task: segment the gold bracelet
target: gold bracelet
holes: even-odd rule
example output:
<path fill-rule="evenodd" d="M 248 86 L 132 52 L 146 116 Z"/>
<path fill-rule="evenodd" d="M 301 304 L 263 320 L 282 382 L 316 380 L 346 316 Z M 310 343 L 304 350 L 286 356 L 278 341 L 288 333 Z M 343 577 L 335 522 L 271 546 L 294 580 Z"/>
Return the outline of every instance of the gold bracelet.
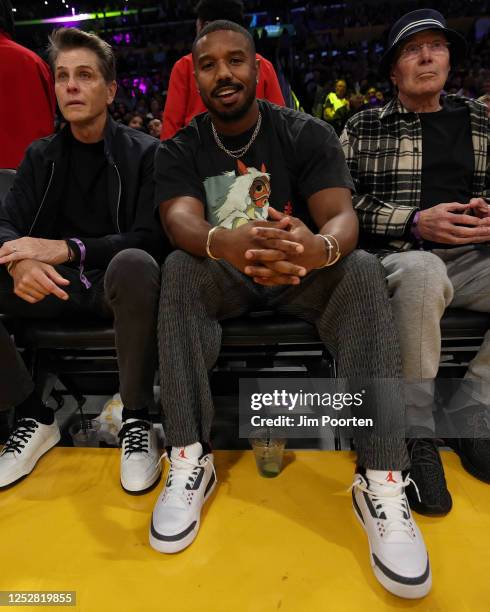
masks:
<path fill-rule="evenodd" d="M 330 262 L 329 262 L 327 267 L 333 266 L 334 264 L 338 262 L 338 261 L 341 257 L 341 255 L 340 251 L 338 251 L 334 259 Z"/>
<path fill-rule="evenodd" d="M 220 258 L 215 257 L 211 252 L 210 247 L 212 234 L 217 230 L 222 229 L 226 229 L 220 226 L 214 226 L 209 230 L 207 238 L 206 247 L 206 252 L 208 256 L 209 257 L 214 260 L 219 260 Z"/>
<path fill-rule="evenodd" d="M 327 237 L 332 238 L 335 243 L 337 248 L 337 252 L 339 255 L 340 257 L 340 248 L 339 243 L 335 236 L 333 235 L 327 234 L 324 236 L 329 236 Z"/>
<path fill-rule="evenodd" d="M 317 269 L 320 269 L 328 266 L 331 259 L 331 252 L 333 248 L 333 246 L 329 239 L 324 235 L 318 234 L 327 243 L 325 246 L 326 251 L 328 251 L 328 255 L 325 264 L 324 264 Z"/>
<path fill-rule="evenodd" d="M 335 236 L 328 234 L 325 235 L 321 234 L 317 234 L 325 240 L 328 245 L 327 249 L 329 250 L 329 255 L 327 260 L 325 264 L 319 268 L 319 269 L 331 266 L 338 262 L 341 256 L 340 247 L 339 249 L 339 244 Z M 331 237 L 335 243 L 337 251 L 333 259 L 331 254 L 333 247 L 332 243 L 330 240 Z"/>
<path fill-rule="evenodd" d="M 336 255 L 332 261 L 329 261 L 328 265 L 331 266 L 335 264 L 340 259 L 341 255 L 340 246 L 338 241 L 334 235 L 329 234 L 325 235 L 330 238 L 332 238 L 336 245 L 337 251 Z"/>

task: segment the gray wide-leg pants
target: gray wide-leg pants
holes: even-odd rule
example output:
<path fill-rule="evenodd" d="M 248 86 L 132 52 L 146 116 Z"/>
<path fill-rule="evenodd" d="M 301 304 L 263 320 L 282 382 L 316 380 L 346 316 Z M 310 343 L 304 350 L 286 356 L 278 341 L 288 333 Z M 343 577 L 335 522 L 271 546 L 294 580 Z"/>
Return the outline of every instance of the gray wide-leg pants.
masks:
<path fill-rule="evenodd" d="M 239 316 L 250 310 L 272 308 L 279 314 L 295 315 L 315 324 L 322 340 L 337 360 L 339 377 L 349 379 L 390 379 L 394 383 L 377 397 L 376 416 L 378 425 L 374 433 L 356 439 L 359 466 L 377 469 L 407 469 L 409 463 L 403 435 L 396 435 L 404 427 L 404 405 L 401 380 L 401 366 L 395 328 L 389 303 L 383 269 L 377 258 L 362 251 L 355 251 L 334 267 L 313 271 L 298 286 L 262 287 L 226 262 L 198 258 L 181 251 L 175 251 L 167 259 L 163 267 L 158 329 L 161 393 L 167 443 L 173 446 L 183 446 L 199 441 L 209 442 L 213 413 L 213 405 L 208 376 L 219 355 L 221 343 L 221 327 L 219 321 Z"/>

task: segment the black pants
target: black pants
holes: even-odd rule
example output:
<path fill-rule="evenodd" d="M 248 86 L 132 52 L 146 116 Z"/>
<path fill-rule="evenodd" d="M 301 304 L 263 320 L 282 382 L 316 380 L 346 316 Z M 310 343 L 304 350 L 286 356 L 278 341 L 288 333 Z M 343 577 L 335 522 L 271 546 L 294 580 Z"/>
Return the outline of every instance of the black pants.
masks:
<path fill-rule="evenodd" d="M 17 318 L 69 318 L 82 321 L 87 315 L 114 318 L 114 322 L 120 381 L 120 394 L 126 409 L 135 410 L 150 406 L 153 401 L 153 383 L 157 362 L 156 325 L 160 284 L 160 267 L 150 255 L 139 249 L 127 249 L 117 254 L 111 261 L 106 271 L 93 271 L 88 274 L 93 285 L 87 290 L 80 281 L 77 270 L 63 265 L 56 267 L 59 273 L 71 282 L 64 290 L 69 294 L 69 300 L 64 301 L 50 294 L 37 304 L 30 304 L 13 293 L 13 281 L 4 267 L 0 267 L 0 313 L 11 315 Z M 4 325 L 0 321 L 0 410 L 6 410 L 19 404 L 33 392 L 34 384 Z"/>

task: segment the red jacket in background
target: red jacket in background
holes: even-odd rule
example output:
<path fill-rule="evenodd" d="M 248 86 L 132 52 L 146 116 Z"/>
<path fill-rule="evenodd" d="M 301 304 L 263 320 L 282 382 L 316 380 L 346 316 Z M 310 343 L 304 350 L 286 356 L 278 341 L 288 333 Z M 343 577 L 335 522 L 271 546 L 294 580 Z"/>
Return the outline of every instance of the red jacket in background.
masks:
<path fill-rule="evenodd" d="M 188 54 L 177 61 L 171 72 L 165 108 L 163 114 L 163 125 L 161 135 L 162 141 L 171 138 L 191 121 L 193 117 L 207 110 L 203 103 L 196 86 L 193 71 L 192 54 Z M 257 54 L 256 58 L 260 60 L 259 77 L 256 96 L 260 99 L 265 99 L 278 105 L 285 106 L 284 100 L 274 67 L 268 60 Z"/>
<path fill-rule="evenodd" d="M 24 156 L 27 146 L 35 140 L 53 133 L 55 108 L 56 104 L 53 79 L 50 69 L 38 55 L 13 41 L 8 35 L 0 30 L 0 168 L 17 168 Z"/>

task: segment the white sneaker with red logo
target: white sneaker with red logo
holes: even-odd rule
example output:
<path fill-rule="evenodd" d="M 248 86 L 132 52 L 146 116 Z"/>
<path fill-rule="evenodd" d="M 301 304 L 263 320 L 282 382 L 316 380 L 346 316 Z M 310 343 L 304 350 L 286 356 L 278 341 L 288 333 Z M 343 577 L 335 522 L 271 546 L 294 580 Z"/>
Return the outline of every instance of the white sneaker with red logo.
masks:
<path fill-rule="evenodd" d="M 428 594 L 431 588 L 432 580 L 428 553 L 421 533 L 412 516 L 404 488 L 413 482 L 408 476 L 404 481 L 400 472 L 367 470 L 366 477 L 357 473 L 352 487 L 352 502 L 356 516 L 366 532 L 370 549 L 370 561 L 376 578 L 388 591 L 400 597 L 411 599 L 421 598 Z"/>
<path fill-rule="evenodd" d="M 149 537 L 150 544 L 155 550 L 165 553 L 173 553 L 178 552 L 190 545 L 197 535 L 200 524 L 200 517 L 202 506 L 211 494 L 217 482 L 212 453 L 204 453 L 201 443 L 197 442 L 191 445 L 183 447 L 173 447 L 169 459 L 170 466 L 165 486 L 161 495 L 158 499 L 152 514 Z"/>

